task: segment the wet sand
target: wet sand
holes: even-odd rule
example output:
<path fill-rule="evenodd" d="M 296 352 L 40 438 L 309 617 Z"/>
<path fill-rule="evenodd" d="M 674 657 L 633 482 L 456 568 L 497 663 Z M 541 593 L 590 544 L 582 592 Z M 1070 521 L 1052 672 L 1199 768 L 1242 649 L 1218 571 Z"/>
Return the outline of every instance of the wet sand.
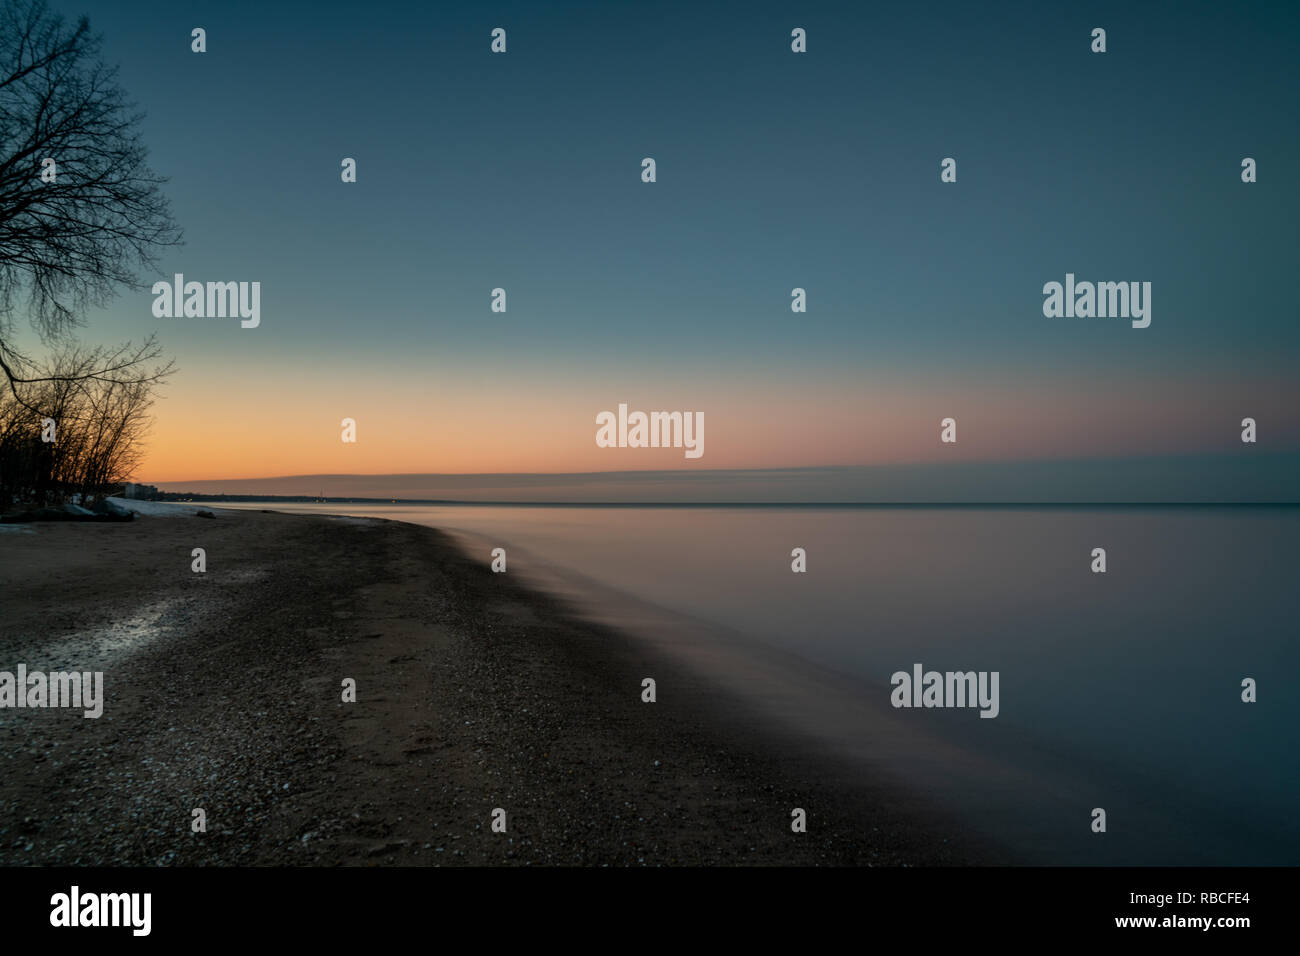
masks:
<path fill-rule="evenodd" d="M 492 571 L 438 531 L 399 522 L 228 511 L 202 520 L 189 511 L 122 524 L 40 524 L 0 535 L 0 668 L 103 670 L 104 716 L 86 720 L 80 710 L 0 709 L 0 865 L 943 865 L 1006 861 L 1000 852 L 963 836 L 956 822 L 895 785 L 872 785 L 655 647 L 608 626 L 583 620 L 559 599 Z M 657 680 L 658 702 L 641 702 L 642 680 Z M 807 811 L 807 833 L 791 832 L 791 810 Z M 190 570 L 195 547 L 206 549 L 207 573 Z M 356 680 L 357 702 L 341 702 L 343 679 Z M 190 832 L 195 807 L 206 811 L 206 833 Z M 506 833 L 491 830 L 495 808 L 506 810 Z"/>

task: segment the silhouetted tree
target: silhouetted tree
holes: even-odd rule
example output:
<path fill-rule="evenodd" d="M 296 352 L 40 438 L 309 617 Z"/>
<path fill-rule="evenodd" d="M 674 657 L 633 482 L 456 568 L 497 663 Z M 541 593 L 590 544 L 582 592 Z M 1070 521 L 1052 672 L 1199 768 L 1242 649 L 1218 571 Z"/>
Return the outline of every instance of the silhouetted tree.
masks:
<path fill-rule="evenodd" d="M 43 0 L 0 0 L 0 368 L 19 403 L 30 404 L 22 386 L 39 382 L 31 358 L 22 353 L 14 340 L 14 309 L 25 307 L 31 325 L 47 344 L 67 335 L 89 305 L 103 305 L 121 285 L 138 286 L 137 269 L 152 267 L 161 248 L 181 241 L 156 175 L 149 168 L 139 134 L 140 115 L 116 83 L 116 70 L 105 65 L 100 56 L 101 42 L 84 16 L 71 25 L 48 9 Z M 77 373 L 128 384 L 156 374 L 149 362 L 121 362 L 122 356 L 109 354 L 116 364 Z"/>
<path fill-rule="evenodd" d="M 30 405 L 19 401 L 13 393 L 0 393 L 0 512 L 23 500 L 39 505 L 53 504 L 73 494 L 85 499 L 103 496 L 107 490 L 130 479 L 139 460 L 142 440 L 147 432 L 155 382 L 146 379 L 122 380 L 96 375 L 96 370 L 131 362 L 136 352 L 70 345 L 57 353 L 48 363 L 36 369 L 39 379 L 29 387 Z M 48 443 L 41 438 L 43 417 L 54 420 L 55 440 Z"/>

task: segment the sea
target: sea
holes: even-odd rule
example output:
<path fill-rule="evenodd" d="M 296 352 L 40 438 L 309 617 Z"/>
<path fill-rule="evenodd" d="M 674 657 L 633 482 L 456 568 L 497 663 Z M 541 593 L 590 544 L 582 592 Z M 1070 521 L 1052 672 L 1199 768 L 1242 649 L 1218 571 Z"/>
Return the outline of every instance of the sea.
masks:
<path fill-rule="evenodd" d="M 1017 859 L 1036 864 L 1289 865 L 1299 864 L 1300 730 L 1300 508 L 1285 506 L 784 506 L 360 505 L 328 500 L 317 504 L 243 503 L 285 511 L 383 517 L 443 529 L 488 566 L 493 548 L 506 549 L 507 572 L 559 594 L 584 616 L 626 629 L 696 669 L 717 690 L 736 695 L 813 748 L 953 814 L 973 834 L 1007 848 Z M 978 708 L 895 707 L 894 674 L 922 671 L 998 673 L 998 716 L 982 718 Z M 806 571 L 794 572 L 796 548 L 805 555 Z M 1096 548 L 1105 551 L 1105 572 L 1097 572 Z"/>

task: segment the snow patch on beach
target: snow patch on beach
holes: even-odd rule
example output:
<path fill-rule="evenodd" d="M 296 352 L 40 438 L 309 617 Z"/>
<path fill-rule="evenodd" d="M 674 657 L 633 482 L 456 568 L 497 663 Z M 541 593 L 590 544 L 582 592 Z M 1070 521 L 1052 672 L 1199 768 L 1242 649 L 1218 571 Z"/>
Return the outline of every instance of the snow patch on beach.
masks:
<path fill-rule="evenodd" d="M 363 517 L 343 515 L 322 515 L 327 519 L 349 524 L 373 526 L 379 524 L 382 519 L 369 517 Z"/>
<path fill-rule="evenodd" d="M 108 500 L 122 508 L 129 510 L 141 516 L 152 517 L 184 517 L 194 516 L 200 509 L 219 514 L 228 510 L 213 507 L 205 503 L 186 503 L 147 501 L 114 497 L 110 497 Z"/>
<path fill-rule="evenodd" d="M 89 671 L 104 670 L 119 661 L 124 656 L 139 650 L 163 636 L 171 630 L 163 617 L 179 603 L 174 599 L 166 599 L 138 609 L 133 614 L 102 626 L 80 630 L 58 640 L 43 644 L 7 648 L 11 656 L 17 656 L 26 663 L 30 670 L 54 671 L 67 670 Z"/>
<path fill-rule="evenodd" d="M 219 573 L 208 572 L 212 579 L 222 584 L 236 584 L 243 585 L 261 581 L 269 577 L 271 571 L 266 567 L 246 567 L 230 569 Z"/>

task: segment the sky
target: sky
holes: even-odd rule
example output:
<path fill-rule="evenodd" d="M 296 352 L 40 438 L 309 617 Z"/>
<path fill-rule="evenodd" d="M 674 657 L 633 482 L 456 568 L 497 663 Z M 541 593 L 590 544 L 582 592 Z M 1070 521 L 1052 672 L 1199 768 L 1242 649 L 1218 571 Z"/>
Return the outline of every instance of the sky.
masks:
<path fill-rule="evenodd" d="M 1248 469 L 1273 489 L 1291 481 L 1300 439 L 1300 326 L 1295 305 L 1300 7 L 1293 4 L 901 4 L 410 4 L 118 3 L 53 0 L 60 13 L 87 13 L 145 117 L 142 132 L 186 239 L 143 283 L 87 316 L 83 338 L 106 343 L 156 333 L 180 369 L 162 392 L 141 480 L 160 484 L 307 474 L 504 473 L 973 465 L 1141 460 L 1145 497 L 1179 493 L 1189 459 Z M 149 284 L 179 272 L 188 280 L 261 282 L 261 326 L 244 330 L 235 319 L 155 318 Z M 595 415 L 618 407 L 703 412 L 706 452 L 597 447 Z M 1151 327 L 1113 318 L 1045 318 L 1042 286 L 1074 273 L 1078 280 L 1151 282 Z M 1052 469 L 1037 468 L 1025 481 L 1051 499 Z M 941 418 L 958 420 L 957 443 L 939 442 Z M 1258 420 L 1258 445 L 1239 441 L 1245 416 Z M 790 52 L 792 28 L 807 30 L 807 54 Z M 507 30 L 507 53 L 490 53 L 492 28 Z M 1107 29 L 1107 53 L 1090 52 L 1092 28 Z M 340 182 L 342 158 L 357 159 L 357 183 Z M 190 52 L 191 28 L 206 29 L 207 53 Z M 1258 183 L 1241 182 L 1241 159 L 1258 161 Z M 806 289 L 808 312 L 791 313 L 792 288 Z M 944 157 L 957 159 L 957 182 L 939 181 Z M 340 441 L 341 419 L 357 421 L 357 442 Z M 506 289 L 508 312 L 489 310 L 495 287 Z M 657 182 L 641 182 L 642 158 L 655 158 Z"/>

